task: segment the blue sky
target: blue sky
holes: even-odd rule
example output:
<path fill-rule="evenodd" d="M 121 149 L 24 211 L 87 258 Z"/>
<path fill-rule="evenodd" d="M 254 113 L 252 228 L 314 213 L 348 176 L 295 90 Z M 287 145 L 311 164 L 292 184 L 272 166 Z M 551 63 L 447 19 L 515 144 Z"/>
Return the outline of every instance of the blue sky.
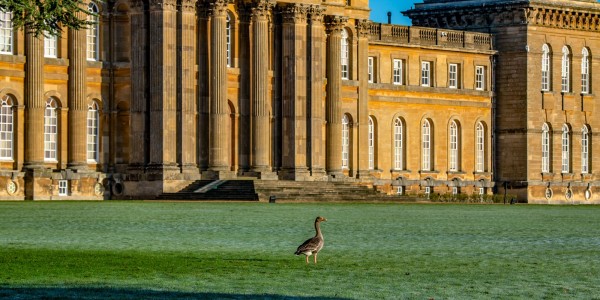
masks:
<path fill-rule="evenodd" d="M 413 6 L 415 2 L 421 3 L 424 1 L 418 0 L 370 0 L 371 16 L 371 20 L 376 22 L 387 23 L 387 12 L 390 11 L 392 12 L 392 24 L 411 25 L 410 20 L 402 15 L 401 12 L 409 9 Z"/>

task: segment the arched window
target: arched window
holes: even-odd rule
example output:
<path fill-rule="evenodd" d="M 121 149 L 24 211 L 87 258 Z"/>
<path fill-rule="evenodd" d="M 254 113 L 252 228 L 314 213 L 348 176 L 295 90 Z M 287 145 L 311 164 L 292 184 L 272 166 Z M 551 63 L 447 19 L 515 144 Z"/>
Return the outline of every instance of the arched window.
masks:
<path fill-rule="evenodd" d="M 586 94 L 590 93 L 589 92 L 589 65 L 590 67 L 589 60 L 589 52 L 587 48 L 583 48 L 582 52 L 581 71 L 581 93 Z"/>
<path fill-rule="evenodd" d="M 545 173 L 549 173 L 550 171 L 550 132 L 549 127 L 547 124 L 543 124 L 542 129 L 542 172 Z"/>
<path fill-rule="evenodd" d="M 369 115 L 368 134 L 368 140 L 369 166 L 369 170 L 373 170 L 375 167 L 375 125 L 373 119 Z"/>
<path fill-rule="evenodd" d="M 562 128 L 562 173 L 570 173 L 570 132 L 568 124 L 564 124 Z"/>
<path fill-rule="evenodd" d="M 450 122 L 449 135 L 449 171 L 459 171 L 459 128 L 456 122 L 454 120 Z"/>
<path fill-rule="evenodd" d="M 590 137 L 590 133 L 588 127 L 589 126 L 584 125 L 582 129 L 582 133 L 581 142 L 582 146 L 581 153 L 581 174 L 585 174 L 589 173 L 589 162 L 590 154 L 589 156 Z"/>
<path fill-rule="evenodd" d="M 47 57 L 52 58 L 56 58 L 57 56 L 57 40 L 58 42 L 57 36 L 53 35 L 48 34 L 50 33 L 45 32 L 44 35 L 44 56 Z"/>
<path fill-rule="evenodd" d="M 564 46 L 562 50 L 562 62 L 561 79 L 562 77 L 561 84 L 561 91 L 564 92 L 570 92 L 570 52 L 568 47 Z"/>
<path fill-rule="evenodd" d="M 99 45 L 99 19 L 98 15 L 99 11 L 98 7 L 94 2 L 90 2 L 88 6 L 88 10 L 93 14 L 87 16 L 87 21 L 93 24 L 88 25 L 87 32 L 87 60 L 94 61 L 98 61 Z"/>
<path fill-rule="evenodd" d="M 350 144 L 349 119 L 347 115 L 343 115 L 342 120 L 342 168 L 346 170 L 349 166 L 349 150 Z"/>
<path fill-rule="evenodd" d="M 46 102 L 46 107 L 44 117 L 44 159 L 47 161 L 56 161 L 57 159 L 58 128 L 57 107 L 57 103 L 55 99 L 49 98 Z"/>
<path fill-rule="evenodd" d="M 14 122 L 13 109 L 14 103 L 11 97 L 6 94 L 0 101 L 0 160 L 13 160 L 13 138 Z"/>
<path fill-rule="evenodd" d="M 431 138 L 431 132 L 432 134 L 431 125 L 429 120 L 424 120 L 422 124 L 422 171 L 431 171 L 432 167 L 431 160 L 431 151 L 432 147 Z"/>
<path fill-rule="evenodd" d="M 342 79 L 349 79 L 349 37 L 348 33 L 346 29 L 343 29 L 341 33 L 341 75 Z"/>
<path fill-rule="evenodd" d="M 550 55 L 550 50 L 547 44 L 544 44 L 542 48 L 542 74 L 541 87 L 542 91 L 550 91 L 550 76 L 551 72 Z"/>
<path fill-rule="evenodd" d="M 394 169 L 399 170 L 403 170 L 404 168 L 404 126 L 403 122 L 401 118 L 396 118 L 394 125 Z"/>
<path fill-rule="evenodd" d="M 13 29 L 12 16 L 12 12 L 6 12 L 0 9 L 0 54 L 13 54 Z"/>
<path fill-rule="evenodd" d="M 476 135 L 475 133 L 476 141 L 476 161 L 475 172 L 485 172 L 485 128 L 482 122 L 478 122 L 476 126 Z"/>
<path fill-rule="evenodd" d="M 92 102 L 88 107 L 87 120 L 87 161 L 93 163 L 98 162 L 99 158 L 99 118 L 98 105 L 96 102 Z"/>
<path fill-rule="evenodd" d="M 226 53 L 227 67 L 232 67 L 232 33 L 231 18 L 229 13 L 227 13 L 226 20 Z"/>

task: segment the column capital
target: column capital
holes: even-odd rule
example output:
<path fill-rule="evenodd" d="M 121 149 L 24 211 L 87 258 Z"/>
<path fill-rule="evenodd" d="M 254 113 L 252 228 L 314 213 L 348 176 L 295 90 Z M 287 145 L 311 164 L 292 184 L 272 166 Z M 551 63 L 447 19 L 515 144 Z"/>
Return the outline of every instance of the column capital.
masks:
<path fill-rule="evenodd" d="M 132 0 L 130 6 L 131 11 L 134 13 L 142 13 L 144 10 L 144 4 L 143 0 Z"/>
<path fill-rule="evenodd" d="M 214 0 L 207 4 L 207 11 L 208 15 L 213 17 L 218 16 L 226 16 L 228 8 L 229 0 Z"/>
<path fill-rule="evenodd" d="M 367 38 L 370 34 L 370 30 L 372 22 L 370 20 L 364 19 L 359 19 L 357 20 L 356 21 L 356 28 L 360 39 L 361 38 Z"/>
<path fill-rule="evenodd" d="M 184 12 L 195 12 L 196 10 L 197 5 L 198 1 L 196 0 L 181 0 L 181 11 Z"/>
<path fill-rule="evenodd" d="M 294 4 L 290 4 L 279 6 L 279 10 L 278 12 L 282 17 L 282 23 L 306 23 L 308 10 L 309 6 L 302 4 L 298 4 L 292 3 Z"/>
<path fill-rule="evenodd" d="M 149 1 L 150 11 L 163 11 L 161 10 L 170 11 L 176 11 L 177 9 L 177 1 L 175 0 L 151 0 Z"/>
<path fill-rule="evenodd" d="M 311 23 L 323 23 L 324 13 L 326 10 L 326 8 L 320 5 L 311 5 L 308 10 Z"/>
<path fill-rule="evenodd" d="M 269 15 L 276 3 L 272 0 L 257 0 L 251 10 L 253 20 L 262 19 L 268 18 Z"/>
<path fill-rule="evenodd" d="M 328 34 L 336 33 L 340 33 L 344 28 L 345 25 L 348 20 L 348 18 L 344 16 L 332 15 L 327 15 L 325 21 L 326 19 L 326 30 Z"/>

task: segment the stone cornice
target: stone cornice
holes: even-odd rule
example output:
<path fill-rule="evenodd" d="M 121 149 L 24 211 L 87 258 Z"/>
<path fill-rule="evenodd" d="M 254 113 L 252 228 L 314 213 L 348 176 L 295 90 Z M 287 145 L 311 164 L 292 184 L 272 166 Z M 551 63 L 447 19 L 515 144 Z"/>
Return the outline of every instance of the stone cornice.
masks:
<path fill-rule="evenodd" d="M 595 31 L 600 30 L 600 4 L 574 4 L 566 5 L 562 3 L 547 1 L 508 1 L 486 5 L 469 5 L 425 6 L 420 6 L 416 9 L 403 12 L 413 20 L 413 25 L 417 26 L 464 29 L 510 26 L 520 26 L 527 25 L 551 27 L 563 29 Z"/>
<path fill-rule="evenodd" d="M 337 32 L 341 32 L 344 28 L 348 19 L 348 17 L 335 15 L 328 15 L 330 16 L 326 16 L 326 28 L 327 34 L 329 34 Z"/>
<path fill-rule="evenodd" d="M 302 4 L 289 4 L 280 6 L 279 7 L 278 13 L 281 15 L 283 23 L 306 23 L 307 19 L 308 10 L 309 6 Z"/>

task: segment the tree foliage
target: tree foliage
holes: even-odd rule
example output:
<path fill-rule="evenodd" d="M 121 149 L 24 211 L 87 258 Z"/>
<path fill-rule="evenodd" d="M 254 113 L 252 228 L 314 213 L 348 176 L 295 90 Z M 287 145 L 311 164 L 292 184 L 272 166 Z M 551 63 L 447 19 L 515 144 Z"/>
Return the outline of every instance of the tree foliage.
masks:
<path fill-rule="evenodd" d="M 0 9 L 6 12 L 12 12 L 12 17 L 13 27 L 19 29 L 26 29 L 37 35 L 43 34 L 56 35 L 60 34 L 62 26 L 76 30 L 85 28 L 92 23 L 87 20 L 87 16 L 93 14 L 88 9 L 86 3 L 82 0 L 0 0 Z"/>

